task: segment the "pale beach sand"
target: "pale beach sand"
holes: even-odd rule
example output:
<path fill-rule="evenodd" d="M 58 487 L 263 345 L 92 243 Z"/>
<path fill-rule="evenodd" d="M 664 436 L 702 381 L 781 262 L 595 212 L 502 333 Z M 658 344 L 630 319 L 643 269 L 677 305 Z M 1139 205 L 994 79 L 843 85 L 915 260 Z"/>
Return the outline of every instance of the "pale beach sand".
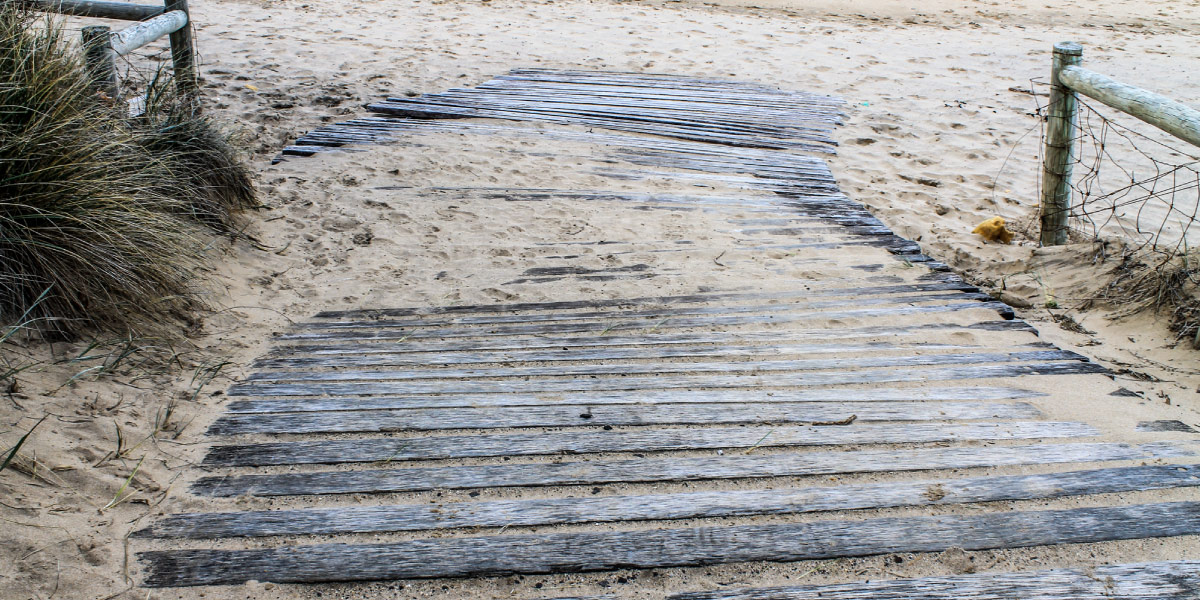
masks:
<path fill-rule="evenodd" d="M 85 378 L 59 389 L 81 367 L 64 363 L 29 370 L 0 405 L 2 446 L 7 447 L 44 414 L 52 415 L 28 441 L 46 480 L 8 471 L 0 475 L 0 598 L 283 598 L 536 597 L 524 580 L 501 578 L 446 590 L 432 584 L 299 587 L 262 584 L 203 590 L 131 590 L 125 574 L 137 568 L 124 538 L 160 514 L 202 508 L 185 490 L 207 447 L 203 431 L 222 412 L 227 384 L 251 372 L 248 364 L 267 350 L 272 334 L 321 310 L 639 296 L 688 292 L 704 286 L 772 288 L 777 278 L 813 278 L 837 273 L 838 264 L 799 264 L 778 273 L 758 264 L 751 253 L 725 255 L 721 262 L 746 266 L 731 275 L 712 263 L 730 237 L 702 213 L 642 213 L 556 201 L 537 207 L 470 198 L 447 201 L 422 188 L 458 186 L 662 191 L 668 183 L 652 180 L 629 182 L 599 176 L 599 150 L 585 143 L 537 144 L 522 139 L 415 136 L 404 143 L 269 164 L 282 147 L 321 125 L 367 114 L 361 105 L 384 97 L 475 85 L 516 67 L 616 70 L 728 78 L 839 96 L 847 100 L 847 123 L 834 133 L 842 145 L 828 161 L 844 193 L 873 210 L 888 226 L 990 291 L 1002 289 L 1048 342 L 1082 353 L 1120 373 L 1118 384 L 1144 397 L 1086 399 L 1100 390 L 1081 389 L 1076 403 L 1040 407 L 1050 419 L 1083 419 L 1131 442 L 1125 426 L 1134 420 L 1177 419 L 1200 427 L 1200 356 L 1167 331 L 1167 316 L 1148 313 L 1112 320 L 1112 306 L 1086 305 L 1114 263 L 1095 264 L 1093 243 L 1039 249 L 1035 239 L 1039 142 L 1035 108 L 1046 99 L 1020 91 L 1048 76 L 1052 43 L 1070 39 L 1084 44 L 1084 66 L 1200 107 L 1200 3 L 1111 0 L 1062 2 L 720 0 L 707 2 L 365 0 L 357 2 L 194 0 L 192 7 L 207 106 L 245 132 L 263 204 L 248 230 L 267 250 L 239 242 L 228 247 L 212 275 L 212 301 L 222 310 L 205 316 L 192 343 L 171 372 L 124 369 L 114 377 Z M 514 273 L 551 263 L 554 250 L 537 245 L 566 231 L 585 240 L 690 240 L 704 251 L 685 257 L 580 251 L 595 266 L 620 266 L 641 262 L 692 274 L 683 284 L 630 279 L 584 285 L 572 280 L 538 286 L 513 283 Z M 642 578 L 640 590 L 703 589 L 724 583 L 784 585 L 797 573 L 762 565 L 660 570 Z M 923 556 L 899 565 L 880 557 L 831 562 L 814 582 L 944 573 L 953 557 Z M 979 553 L 980 570 L 1072 565 L 1088 560 L 1077 547 Z M 1186 539 L 1095 544 L 1102 558 L 1197 555 Z M 984 242 L 970 230 L 993 215 L 1005 218 L 1019 234 L 1011 246 Z M 560 593 L 601 593 L 603 576 L 536 578 Z M 80 344 L 26 349 L 40 359 L 78 355 Z M 1052 315 L 1067 314 L 1092 334 L 1067 331 Z M 105 508 L 127 481 L 132 500 Z M 1131 495 L 1151 501 L 1174 498 L 1173 491 Z M 1082 507 L 1092 499 L 1059 503 Z"/>

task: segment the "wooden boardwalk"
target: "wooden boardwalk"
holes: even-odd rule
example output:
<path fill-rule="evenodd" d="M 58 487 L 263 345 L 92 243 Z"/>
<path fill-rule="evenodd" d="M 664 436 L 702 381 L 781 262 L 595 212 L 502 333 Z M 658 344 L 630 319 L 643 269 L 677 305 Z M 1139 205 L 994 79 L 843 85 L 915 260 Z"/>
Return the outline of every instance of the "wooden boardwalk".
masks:
<path fill-rule="evenodd" d="M 230 389 L 227 413 L 211 425 L 212 447 L 190 489 L 210 510 L 166 516 L 135 535 L 144 586 L 234 585 L 252 580 L 295 583 L 492 577 L 825 560 L 896 553 L 975 551 L 1158 538 L 1200 539 L 1199 449 L 1188 432 L 1135 431 L 1061 408 L 1080 405 L 1082 390 L 1101 389 L 1096 411 L 1120 401 L 1120 386 L 1087 358 L 1046 344 L 1005 306 L 971 286 L 840 193 L 819 153 L 832 152 L 840 103 L 835 99 L 733 82 L 664 76 L 525 70 L 474 88 L 371 104 L 379 115 L 315 130 L 284 151 L 285 157 L 363 149 L 417 135 L 530 136 L 605 145 L 612 159 L 603 175 L 616 179 L 657 177 L 679 182 L 678 193 L 480 187 L 438 188 L 453 197 L 534 203 L 556 199 L 656 211 L 702 211 L 734 231 L 744 252 L 784 251 L 830 266 L 835 276 L 753 289 L 698 289 L 689 294 L 486 305 L 423 306 L 323 312 L 283 333 L 253 374 Z M 842 598 L 1200 598 L 1200 564 L 1153 552 L 1119 557 L 1132 565 L 1076 564 L 1070 569 L 719 591 L 642 587 L 603 597 L 668 597 L 676 600 Z M 636 264 L 609 269 L 572 264 L 524 269 L 512 280 L 527 283 L 688 277 Z M 629 240 L 640 252 L 677 252 L 677 243 Z M 697 193 L 697 180 L 743 193 Z M 304 501 L 267 511 L 270 499 Z M 524 598 L 545 596 L 530 586 Z M 555 126 L 530 129 L 526 120 Z"/>

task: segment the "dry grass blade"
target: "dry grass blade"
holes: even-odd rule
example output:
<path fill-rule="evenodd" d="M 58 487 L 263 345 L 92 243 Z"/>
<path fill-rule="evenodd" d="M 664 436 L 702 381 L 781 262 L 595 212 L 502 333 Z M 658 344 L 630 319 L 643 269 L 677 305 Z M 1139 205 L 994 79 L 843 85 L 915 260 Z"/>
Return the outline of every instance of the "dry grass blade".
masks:
<path fill-rule="evenodd" d="M 116 506 L 133 496 L 136 492 L 130 494 L 126 496 L 122 497 L 122 495 L 128 487 L 138 472 L 145 459 L 144 455 L 139 461 L 129 476 L 110 501 L 99 510 L 103 511 Z"/>
<path fill-rule="evenodd" d="M 17 455 L 20 449 L 34 431 L 49 415 L 45 415 L 34 424 L 18 441 L 7 455 L 2 464 L 0 464 L 0 472 L 7 468 Z"/>

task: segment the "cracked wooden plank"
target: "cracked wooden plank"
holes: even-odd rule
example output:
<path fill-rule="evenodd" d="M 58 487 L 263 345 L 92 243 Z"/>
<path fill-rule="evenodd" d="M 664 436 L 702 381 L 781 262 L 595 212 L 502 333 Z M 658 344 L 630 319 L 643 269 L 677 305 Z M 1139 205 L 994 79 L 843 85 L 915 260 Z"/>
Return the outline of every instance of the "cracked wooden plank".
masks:
<path fill-rule="evenodd" d="M 1200 561 L 1180 560 L 1162 562 L 1095 566 L 1084 569 L 1057 569 L 1025 572 L 989 573 L 909 579 L 877 580 L 840 584 L 675 593 L 666 600 L 1064 600 L 1186 600 L 1200 597 Z"/>
<path fill-rule="evenodd" d="M 694 458 L 652 458 L 519 464 L 237 475 L 200 478 L 192 487 L 192 492 L 204 496 L 234 497 L 243 495 L 270 496 L 408 492 L 441 489 L 477 489 L 497 487 L 523 487 L 760 478 L 857 473 L 891 472 L 1009 466 L 1013 465 L 1140 460 L 1195 456 L 1193 448 L 1177 444 L 1162 443 L 1139 445 L 1107 443 L 1069 443 L 979 447 L 927 447 L 915 449 L 878 449 L 843 451 L 788 452 L 763 455 L 730 452 L 726 455 Z"/>
<path fill-rule="evenodd" d="M 481 337 L 524 335 L 556 335 L 572 333 L 593 333 L 600 335 L 615 331 L 674 329 L 772 323 L 776 324 L 820 320 L 883 317 L 978 310 L 995 312 L 1007 319 L 1013 318 L 1011 308 L 1001 302 L 985 301 L 967 301 L 932 305 L 834 310 L 822 312 L 779 313 L 775 314 L 725 315 L 665 318 L 657 322 L 643 319 L 622 322 L 618 316 L 614 321 L 512 325 L 484 328 L 434 328 L 414 331 L 387 328 L 365 330 L 295 331 L 281 334 L 275 339 L 295 341 L 359 340 L 403 340 L 425 338 Z"/>
<path fill-rule="evenodd" d="M 603 336 L 542 337 L 459 340 L 400 340 L 391 342 L 359 343 L 348 342 L 291 344 L 273 347 L 269 356 L 282 356 L 436 352 L 441 353 L 490 350 L 517 350 L 591 348 L 605 348 L 617 346 L 654 346 L 696 344 L 734 344 L 752 342 L 828 343 L 863 338 L 912 336 L 928 333 L 976 332 L 981 331 L 1037 333 L 1030 325 L 1022 321 L 993 320 L 966 324 L 950 322 L 903 326 L 879 326 L 833 329 L 824 328 L 803 330 L 713 331 L 674 333 L 645 332 L 635 335 L 608 334 Z"/>
<path fill-rule="evenodd" d="M 812 301 L 807 298 L 844 296 L 855 298 L 856 303 L 863 305 L 882 303 L 904 303 L 947 300 L 991 300 L 991 296 L 983 295 L 971 285 L 954 283 L 931 283 L 855 288 L 845 288 L 751 295 L 758 298 L 773 300 L 772 303 L 748 304 L 724 304 L 713 306 L 693 306 L 674 298 L 668 305 L 684 305 L 679 307 L 624 308 L 620 310 L 595 310 L 579 312 L 555 312 L 530 314 L 524 311 L 509 315 L 486 315 L 445 318 L 397 318 L 374 315 L 352 319 L 333 320 L 325 317 L 296 325 L 301 329 L 336 329 L 400 327 L 429 327 L 570 321 L 622 318 L 655 318 L 712 314 L 720 315 L 747 312 L 771 312 L 846 306 L 846 301 Z M 563 270 L 574 271 L 578 267 L 565 267 L 560 269 L 529 269 L 523 275 L 561 275 Z M 621 307 L 633 307 L 639 304 L 632 300 Z M 713 302 L 720 301 L 715 296 Z"/>
<path fill-rule="evenodd" d="M 228 392 L 230 396 L 331 396 L 421 394 L 524 393 L 555 393 L 579 391 L 602 391 L 687 388 L 706 388 L 821 387 L 839 385 L 935 381 L 1020 377 L 1030 375 L 1055 375 L 1107 373 L 1106 369 L 1094 363 L 1069 360 L 1049 363 L 982 365 L 953 367 L 845 372 L 815 372 L 797 373 L 773 372 L 768 376 L 746 375 L 668 375 L 632 377 L 560 379 L 541 379 L 524 381 L 504 380 L 414 380 L 399 382 L 291 383 L 253 383 L 234 385 Z"/>
<path fill-rule="evenodd" d="M 700 345 L 644 346 L 628 348 L 558 348 L 551 350 L 510 350 L 506 351 L 441 353 L 435 359 L 427 354 L 408 352 L 398 349 L 385 353 L 288 356 L 255 360 L 252 367 L 268 369 L 289 369 L 380 366 L 430 366 L 435 360 L 437 366 L 492 363 L 641 360 L 675 358 L 782 356 L 800 356 L 814 354 L 857 354 L 899 352 L 911 352 L 917 350 L 965 350 L 979 346 L 926 343 L 899 345 L 886 342 L 871 342 L 860 344 L 836 344 L 724 345 Z"/>
<path fill-rule="evenodd" d="M 544 407 L 376 410 L 225 415 L 208 428 L 209 435 L 236 435 L 262 433 L 279 434 L 410 431 L 418 430 L 518 428 L 539 427 L 605 426 L 764 423 L 809 423 L 838 421 L 853 417 L 858 422 L 971 420 L 978 419 L 1033 419 L 1042 414 L 1028 403 L 947 402 L 943 403 L 901 402 L 873 403 L 829 402 L 786 404 L 751 404 L 616 406 L 571 405 Z"/>
<path fill-rule="evenodd" d="M 138 537 L 171 537 L 206 538 L 392 532 L 478 527 L 509 527 L 559 524 L 728 517 L 984 502 L 1022 500 L 1200 486 L 1200 465 L 1168 465 L 1162 466 L 1128 467 L 1044 474 L 916 481 L 905 481 L 829 487 L 783 488 L 622 496 L 442 503 L 435 505 L 405 505 L 216 513 L 195 513 L 168 516 L 133 534 Z"/>
<path fill-rule="evenodd" d="M 378 438 L 214 446 L 205 459 L 204 466 L 256 466 L 298 464 L 332 464 L 385 461 L 394 462 L 494 456 L 518 456 L 620 452 L 646 452 L 767 447 L 940 442 L 975 440 L 1000 440 L 1085 437 L 1097 435 L 1098 431 L 1089 425 L 1073 422 L 1017 422 L 951 424 L 935 423 L 873 423 L 833 426 L 726 427 L 699 429 L 672 428 L 668 429 L 552 432 L 513 434 L 456 435 L 407 438 Z"/>
<path fill-rule="evenodd" d="M 764 373 L 814 371 L 850 371 L 856 369 L 908 367 L 1037 361 L 1087 361 L 1086 357 L 1070 351 L 1056 350 L 1035 350 L 1031 351 L 1002 353 L 986 352 L 863 357 L 859 358 L 799 359 L 764 361 L 688 362 L 577 364 L 556 364 L 548 366 L 524 366 L 465 368 L 441 368 L 380 370 L 268 371 L 253 373 L 242 381 L 248 384 L 267 382 L 311 382 L 436 380 L 453 379 L 556 377 L 596 377 L 667 374 L 672 373 Z"/>
<path fill-rule="evenodd" d="M 597 406 L 615 405 L 780 403 L 841 401 L 862 403 L 867 402 L 966 401 L 1015 400 L 1045 396 L 1043 393 L 1014 388 L 990 387 L 922 387 L 918 388 L 882 388 L 843 390 L 789 390 L 767 391 L 757 390 L 653 391 L 645 390 L 625 392 L 582 392 L 567 394 L 504 394 L 339 398 L 290 398 L 237 400 L 225 407 L 228 413 L 314 412 L 335 411 L 436 408 L 477 408 L 519 406 L 535 407 L 568 405 Z"/>
<path fill-rule="evenodd" d="M 823 521 L 787 524 L 429 539 L 370 544 L 328 544 L 248 550 L 201 549 L 140 552 L 137 556 L 145 568 L 144 584 L 151 587 L 238 584 L 251 580 L 296 583 L 602 571 L 624 568 L 662 568 L 759 561 L 783 562 L 906 552 L 938 552 L 954 547 L 975 550 L 1152 538 L 1200 534 L 1200 502 L 1176 502 L 1127 506 L 922 517 L 875 518 L 857 521 Z"/>

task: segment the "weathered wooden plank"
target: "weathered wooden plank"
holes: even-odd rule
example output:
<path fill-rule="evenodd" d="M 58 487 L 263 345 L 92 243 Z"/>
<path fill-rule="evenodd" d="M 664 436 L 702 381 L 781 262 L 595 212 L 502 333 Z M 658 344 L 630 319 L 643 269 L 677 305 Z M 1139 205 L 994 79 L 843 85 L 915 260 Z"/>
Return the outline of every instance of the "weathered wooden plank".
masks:
<path fill-rule="evenodd" d="M 430 307 L 415 307 L 376 309 L 361 309 L 319 312 L 314 318 L 371 319 L 432 315 L 481 313 L 485 314 L 502 313 L 527 313 L 533 311 L 557 311 L 635 306 L 640 304 L 651 305 L 670 305 L 727 301 L 794 298 L 807 294 L 808 289 L 782 292 L 726 292 L 664 296 L 653 296 L 613 299 L 594 299 L 571 301 L 536 302 L 472 305 L 454 305 Z"/>
<path fill-rule="evenodd" d="M 1136 427 L 1136 431 L 1161 432 L 1176 432 L 1197 433 L 1197 430 L 1179 420 L 1158 420 L 1154 421 L 1140 421 Z"/>
<path fill-rule="evenodd" d="M 1182 600 L 1200 597 L 1200 561 L 1177 561 L 1097 566 L 1084 569 L 1058 569 L 1027 572 L 989 573 L 909 579 L 877 580 L 841 584 L 692 592 L 673 594 L 666 600 L 1065 600 Z"/>
<path fill-rule="evenodd" d="M 1096 429 L 1082 422 L 1015 422 L 947 424 L 941 423 L 873 423 L 823 426 L 729 427 L 690 429 L 601 430 L 520 434 L 457 435 L 407 438 L 377 438 L 214 446 L 204 460 L 205 466 L 255 466 L 301 464 L 334 464 L 385 461 L 391 462 L 498 456 L 521 456 L 615 452 L 653 452 L 683 450 L 902 443 L 1085 437 L 1097 435 Z"/>
<path fill-rule="evenodd" d="M 806 136 L 799 138 L 795 136 L 781 137 L 713 131 L 679 124 L 658 123 L 610 117 L 578 115 L 559 115 L 510 109 L 478 108 L 415 103 L 376 102 L 366 105 L 367 109 L 374 112 L 419 119 L 472 118 L 491 118 L 522 121 L 539 121 L 558 124 L 588 126 L 670 137 L 687 140 L 739 147 L 778 149 L 794 149 L 807 151 L 832 153 L 833 140 Z"/>
<path fill-rule="evenodd" d="M 931 305 L 801 312 L 796 314 L 784 313 L 718 316 L 664 318 L 658 321 L 639 319 L 623 322 L 600 321 L 498 326 L 490 328 L 437 328 L 426 330 L 386 329 L 318 331 L 314 332 L 296 331 L 279 335 L 276 339 L 289 340 L 329 340 L 340 339 L 351 340 L 480 337 L 522 335 L 548 335 L 572 333 L 623 331 L 634 329 L 672 329 L 770 323 L 790 323 L 819 320 L 889 317 L 974 310 L 993 311 L 1011 319 L 1011 308 L 1001 302 L 985 301 L 970 301 Z"/>
<path fill-rule="evenodd" d="M 742 102 L 732 102 L 703 96 L 686 99 L 663 97 L 631 97 L 618 91 L 595 91 L 569 90 L 551 95 L 545 90 L 533 88 L 454 88 L 421 98 L 451 98 L 470 102 L 479 99 L 489 102 L 502 102 L 519 105 L 570 107 L 574 106 L 649 110 L 653 115 L 665 111 L 693 118 L 698 115 L 708 115 L 728 121 L 730 117 L 762 123 L 794 126 L 825 132 L 833 131 L 834 126 L 829 119 L 819 118 L 823 112 L 805 111 L 800 107 L 757 106 Z M 398 97 L 387 97 L 389 101 L 411 99 Z"/>
<path fill-rule="evenodd" d="M 1006 446 L 956 447 L 926 447 L 915 449 L 876 449 L 845 451 L 789 452 L 759 455 L 740 452 L 697 458 L 659 458 L 471 466 L 411 468 L 240 475 L 201 478 L 190 487 L 193 493 L 206 496 L 233 497 L 245 495 L 268 496 L 409 492 L 443 489 L 468 489 L 512 487 L 763 478 L 854 473 L 892 472 L 1085 462 L 1101 462 L 1194 456 L 1195 452 L 1187 446 L 1166 443 L 1135 445 L 1107 443 L 1073 443 Z"/>
<path fill-rule="evenodd" d="M 774 119 L 747 119 L 735 120 L 710 112 L 691 112 L 602 104 L 585 104 L 570 102 L 560 102 L 544 97 L 532 102 L 499 97 L 489 94 L 475 93 L 468 96 L 445 94 L 428 94 L 413 98 L 390 97 L 384 102 L 369 105 L 370 110 L 402 115 L 408 110 L 436 114 L 479 116 L 519 116 L 525 119 L 584 120 L 636 125 L 648 128 L 660 128 L 671 133 L 682 131 L 711 136 L 728 136 L 736 139 L 751 137 L 804 140 L 814 142 L 835 143 L 830 134 L 832 126 L 827 123 L 804 123 L 792 120 Z"/>
<path fill-rule="evenodd" d="M 533 377 L 592 377 L 646 375 L 657 375 L 671 373 L 764 373 L 835 370 L 848 372 L 853 369 L 908 367 L 939 365 L 959 365 L 1032 361 L 1087 361 L 1086 357 L 1070 351 L 1056 350 L 1036 350 L 1032 351 L 1001 353 L 984 352 L 850 358 L 794 359 L 774 361 L 674 362 L 643 363 L 637 362 L 594 364 L 559 364 L 548 366 L 525 366 L 466 368 L 445 368 L 393 370 L 264 371 L 251 374 L 242 381 L 249 383 L 281 382 L 393 381 Z"/>
<path fill-rule="evenodd" d="M 749 294 L 716 294 L 706 297 L 672 297 L 661 303 L 651 298 L 637 298 L 613 302 L 593 301 L 598 305 L 624 308 L 626 310 L 594 310 L 583 312 L 558 312 L 542 314 L 529 314 L 531 309 L 513 309 L 510 315 L 491 314 L 438 319 L 401 319 L 387 318 L 386 311 L 369 311 L 355 319 L 326 320 L 333 316 L 330 312 L 319 313 L 316 320 L 298 324 L 303 328 L 372 327 L 429 327 L 453 325 L 472 325 L 644 317 L 648 318 L 685 315 L 728 314 L 738 312 L 768 312 L 809 308 L 844 307 L 847 301 L 815 302 L 809 299 L 820 297 L 850 297 L 860 304 L 883 303 L 904 303 L 945 300 L 984 299 L 976 287 L 960 282 L 936 282 L 911 284 L 832 288 Z M 791 300 L 786 303 L 767 303 L 743 305 L 691 306 L 685 305 L 744 300 Z M 564 270 L 526 270 L 525 275 L 550 275 L 563 274 L 577 268 L 565 266 Z M 562 303 L 557 303 L 560 308 L 536 308 L 531 310 L 561 310 Z M 633 310 L 628 309 L 647 304 L 652 307 Z"/>
<path fill-rule="evenodd" d="M 439 353 L 435 358 L 424 352 L 406 352 L 402 345 L 387 352 L 356 354 L 306 355 L 259 359 L 252 364 L 255 368 L 278 369 L 388 366 L 428 366 L 432 363 L 442 366 L 473 364 L 494 364 L 520 362 L 607 361 L 677 358 L 784 356 L 826 355 L 907 352 L 918 350 L 961 350 L 978 347 L 967 345 L 937 344 L 896 345 L 884 342 L 871 342 L 860 344 L 810 344 L 699 346 L 678 344 L 671 346 L 646 346 L 619 348 L 610 347 L 545 350 L 512 350 L 504 351 Z"/>
<path fill-rule="evenodd" d="M 517 393 L 559 393 L 563 392 L 690 388 L 754 388 L 823 387 L 841 385 L 1019 377 L 1029 375 L 1053 375 L 1107 373 L 1107 369 L 1094 363 L 1071 361 L 1045 363 L 980 365 L 954 367 L 795 373 L 775 372 L 766 377 L 751 375 L 660 375 L 652 377 L 635 377 L 513 380 L 412 380 L 400 382 L 356 382 L 292 384 L 286 383 L 249 383 L 232 386 L 228 393 L 232 396 L 321 396 Z"/>
<path fill-rule="evenodd" d="M 388 105 L 427 106 L 507 111 L 531 115 L 612 119 L 656 126 L 690 129 L 730 135 L 760 135 L 770 137 L 828 140 L 835 127 L 829 120 L 808 118 L 804 112 L 766 109 L 761 107 L 738 107 L 717 102 L 659 105 L 662 101 L 642 99 L 634 100 L 606 100 L 593 97 L 573 98 L 566 94 L 547 94 L 541 91 L 525 90 L 515 94 L 510 91 L 461 89 L 412 97 L 389 97 L 385 99 Z"/>
<path fill-rule="evenodd" d="M 233 435 L 259 433 L 294 433 L 375 432 L 422 430 L 594 426 L 606 426 L 762 423 L 813 423 L 842 421 L 854 416 L 855 422 L 971 420 L 976 419 L 1029 419 L 1041 416 L 1038 410 L 1026 403 L 947 402 L 934 404 L 919 402 L 841 402 L 778 404 L 665 404 L 645 406 L 615 405 L 582 405 L 380 410 L 259 414 L 234 414 L 221 417 L 208 428 L 209 435 Z"/>
<path fill-rule="evenodd" d="M 26 4 L 39 10 L 75 16 L 138 21 L 152 18 L 165 12 L 164 6 L 147 5 L 124 1 L 92 0 L 23 0 Z"/>
<path fill-rule="evenodd" d="M 797 330 L 751 330 L 668 333 L 647 332 L 636 335 L 612 335 L 572 337 L 540 337 L 435 341 L 431 340 L 376 343 L 361 343 L 303 344 L 276 346 L 270 352 L 270 356 L 335 355 L 390 353 L 444 353 L 483 350 L 522 350 L 627 346 L 633 347 L 690 344 L 734 344 L 750 342 L 803 342 L 826 343 L 863 338 L 884 338 L 897 339 L 932 332 L 948 335 L 956 331 L 1018 331 L 1036 334 L 1036 330 L 1024 321 L 1009 321 L 997 320 L 972 323 L 941 322 L 916 325 L 874 326 L 836 329 L 824 328 Z"/>
<path fill-rule="evenodd" d="M 406 319 L 402 320 L 374 317 L 365 319 L 332 321 L 319 320 L 298 324 L 297 328 L 306 329 L 403 328 L 487 325 L 506 323 L 532 323 L 593 320 L 598 319 L 646 319 L 685 316 L 788 312 L 846 307 L 848 300 L 837 300 L 741 305 L 695 306 L 680 308 L 652 308 L 636 310 L 611 310 L 580 313 L 520 314 L 496 316 L 464 317 L 445 319 Z M 976 300 L 989 303 L 994 298 L 979 292 L 972 286 L 956 283 L 938 283 L 897 286 L 876 286 L 845 292 L 841 290 L 812 290 L 808 297 L 831 296 L 851 297 L 858 306 L 876 306 L 946 301 Z M 575 266 L 561 269 L 545 268 L 527 270 L 525 274 L 554 276 L 575 271 Z M 894 296 L 889 294 L 905 292 L 904 288 L 919 288 L 912 291 L 930 292 L 949 289 L 951 292 Z M 771 294 L 772 298 L 786 298 L 793 295 Z M 838 244 L 823 244 L 832 247 L 845 244 Z"/>
<path fill-rule="evenodd" d="M 284 582 L 313 582 L 600 571 L 622 568 L 659 568 L 756 561 L 792 561 L 906 552 L 938 552 L 954 547 L 975 550 L 1164 537 L 1200 534 L 1200 502 L 1177 502 L 1129 506 L 924 517 L 877 518 L 860 521 L 836 521 L 748 526 L 429 539 L 364 545 L 332 544 L 252 550 L 189 550 L 144 552 L 137 555 L 146 567 L 144 584 L 153 587 L 244 583 L 249 580 Z"/>
<path fill-rule="evenodd" d="M 513 394 L 332 398 L 292 398 L 237 400 L 227 406 L 226 411 L 233 414 L 439 408 L 534 407 L 568 405 L 596 406 L 619 405 L 696 404 L 746 403 L 750 404 L 808 402 L 845 402 L 868 403 L 974 400 L 1015 400 L 1042 396 L 1046 394 L 1021 389 L 993 387 L 922 387 L 913 388 L 882 388 L 839 390 L 689 390 L 548 394 Z"/>
<path fill-rule="evenodd" d="M 1171 465 L 1116 468 L 1048 474 L 893 482 L 829 487 L 787 488 L 621 496 L 448 503 L 433 505 L 407 505 L 219 513 L 196 513 L 168 516 L 133 534 L 138 537 L 173 537 L 204 538 L 392 532 L 475 527 L 500 527 L 605 522 L 727 517 L 773 514 L 787 514 L 909 506 L 1034 499 L 1200 486 L 1200 465 Z"/>

